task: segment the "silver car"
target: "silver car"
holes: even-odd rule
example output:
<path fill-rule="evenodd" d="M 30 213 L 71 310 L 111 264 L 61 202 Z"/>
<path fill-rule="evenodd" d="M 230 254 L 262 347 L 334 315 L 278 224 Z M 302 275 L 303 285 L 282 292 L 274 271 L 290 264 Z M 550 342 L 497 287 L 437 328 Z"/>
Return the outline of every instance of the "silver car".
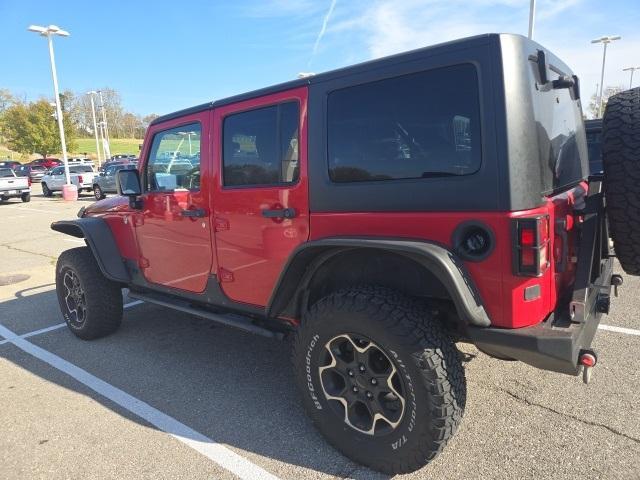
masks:
<path fill-rule="evenodd" d="M 105 198 L 107 193 L 117 193 L 116 178 L 116 172 L 125 169 L 136 169 L 136 163 L 128 163 L 126 164 L 119 164 L 107 166 L 104 171 L 95 176 L 93 182 L 93 189 L 95 198 L 98 200 Z"/>

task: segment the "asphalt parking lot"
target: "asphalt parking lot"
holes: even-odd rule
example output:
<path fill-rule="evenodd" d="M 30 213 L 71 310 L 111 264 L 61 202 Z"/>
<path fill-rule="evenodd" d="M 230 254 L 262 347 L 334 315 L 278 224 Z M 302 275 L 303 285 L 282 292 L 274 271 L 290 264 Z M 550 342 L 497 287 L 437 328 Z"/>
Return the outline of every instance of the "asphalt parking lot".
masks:
<path fill-rule="evenodd" d="M 80 207 L 94 200 L 87 193 L 77 202 L 65 203 L 58 197 L 46 200 L 35 185 L 31 203 L 9 202 L 0 206 L 0 478 L 285 478 L 385 478 L 349 461 L 325 443 L 304 415 L 290 372 L 287 344 L 217 326 L 201 319 L 126 299 L 127 307 L 122 328 L 113 336 L 92 342 L 81 342 L 62 326 L 53 282 L 55 260 L 61 251 L 82 245 L 82 241 L 51 231 L 48 224 L 57 219 L 73 218 Z M 640 478 L 640 377 L 632 362 L 640 356 L 640 279 L 625 276 L 625 283 L 603 323 L 614 328 L 601 328 L 593 344 L 600 356 L 591 384 L 585 386 L 580 379 L 539 371 L 522 364 L 496 361 L 468 346 L 463 346 L 469 393 L 464 421 L 456 437 L 433 463 L 416 473 L 396 478 L 429 479 Z"/>

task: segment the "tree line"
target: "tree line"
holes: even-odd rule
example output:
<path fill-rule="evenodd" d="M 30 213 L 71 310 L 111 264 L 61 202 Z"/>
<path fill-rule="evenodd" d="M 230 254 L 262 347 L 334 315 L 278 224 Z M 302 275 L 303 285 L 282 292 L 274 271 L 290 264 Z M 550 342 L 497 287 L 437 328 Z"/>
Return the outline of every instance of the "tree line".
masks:
<path fill-rule="evenodd" d="M 43 98 L 33 101 L 22 98 L 7 89 L 0 88 L 0 143 L 6 144 L 9 148 L 23 154 L 37 153 L 44 156 L 61 151 L 61 147 L 54 106 L 52 106 L 53 99 Z M 157 115 L 153 114 L 142 116 L 126 111 L 122 105 L 120 93 L 113 89 L 105 88 L 101 90 L 110 138 L 131 138 L 142 139 L 149 124 Z M 61 93 L 60 97 L 67 147 L 67 151 L 75 151 L 75 138 L 86 138 L 94 136 L 91 102 L 88 95 L 75 93 L 68 90 Z M 102 121 L 102 113 L 99 107 L 100 100 L 95 96 L 96 121 Z"/>

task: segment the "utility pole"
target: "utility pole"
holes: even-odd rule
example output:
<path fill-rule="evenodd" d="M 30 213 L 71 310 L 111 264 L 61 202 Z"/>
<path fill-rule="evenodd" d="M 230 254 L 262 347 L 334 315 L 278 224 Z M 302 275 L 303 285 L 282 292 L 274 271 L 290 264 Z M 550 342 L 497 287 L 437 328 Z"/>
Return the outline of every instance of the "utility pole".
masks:
<path fill-rule="evenodd" d="M 93 126 L 96 145 L 96 151 L 98 159 L 98 167 L 100 167 L 102 162 L 101 163 L 101 158 L 99 145 L 98 132 L 96 118 L 95 106 L 94 101 L 94 96 L 98 93 L 95 91 L 90 91 L 86 93 L 90 98 L 92 113 Z"/>
<path fill-rule="evenodd" d="M 110 150 L 108 129 L 106 113 L 104 102 L 101 90 L 98 90 L 100 101 L 100 109 L 101 107 L 103 121 L 102 122 L 103 132 L 102 130 L 103 136 L 103 146 L 105 153 L 105 161 L 111 158 L 111 154 Z"/>
<path fill-rule="evenodd" d="M 603 50 L 603 54 L 601 74 L 600 83 L 600 91 L 598 101 L 599 101 L 598 108 L 598 118 L 602 117 L 603 96 L 603 91 L 604 77 L 606 57 L 607 48 L 608 44 L 623 37 L 616 35 L 614 36 L 605 36 L 595 39 L 590 42 L 593 44 L 602 43 L 604 47 Z"/>
<path fill-rule="evenodd" d="M 59 92 L 52 37 L 55 35 L 66 37 L 70 36 L 69 32 L 65 31 L 54 25 L 50 25 L 47 27 L 32 25 L 27 29 L 40 35 L 47 38 L 53 82 L 56 112 L 56 116 L 59 130 L 65 175 L 65 185 L 63 185 L 63 196 L 64 200 L 77 200 L 77 187 L 71 184 L 64 131 L 62 110 L 60 101 Z"/>
<path fill-rule="evenodd" d="M 533 39 L 534 30 L 535 16 L 536 0 L 530 0 L 529 22 L 528 35 L 528 39 Z"/>
<path fill-rule="evenodd" d="M 640 70 L 640 66 L 635 66 L 637 67 L 628 67 L 623 69 L 623 71 L 630 71 L 630 78 L 629 89 L 633 88 L 632 87 L 632 85 L 634 73 L 635 70 Z"/>

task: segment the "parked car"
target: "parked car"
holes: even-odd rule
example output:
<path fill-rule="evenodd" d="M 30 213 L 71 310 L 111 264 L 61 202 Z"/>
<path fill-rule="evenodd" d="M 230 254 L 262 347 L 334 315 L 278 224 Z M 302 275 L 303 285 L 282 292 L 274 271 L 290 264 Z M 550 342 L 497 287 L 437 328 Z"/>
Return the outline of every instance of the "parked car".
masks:
<path fill-rule="evenodd" d="M 89 165 L 93 167 L 94 167 L 94 163 L 91 159 L 84 157 L 73 157 L 68 159 L 68 163 L 70 166 L 75 165 Z"/>
<path fill-rule="evenodd" d="M 586 120 L 585 123 L 588 151 L 590 171 L 592 173 L 598 173 L 603 171 L 602 156 L 602 119 L 595 119 L 591 120 Z"/>
<path fill-rule="evenodd" d="M 110 160 L 121 160 L 134 158 L 137 156 L 133 154 L 117 154 L 111 156 Z"/>
<path fill-rule="evenodd" d="M 614 256 L 609 245 L 609 225 L 620 264 L 627 273 L 640 276 L 640 151 L 637 146 L 640 88 L 610 97 L 605 114 L 604 176 L 590 176 L 578 79 L 564 62 L 539 44 L 518 35 L 494 34 L 463 39 L 309 77 L 179 111 L 153 120 L 146 133 L 138 169 L 117 171 L 122 196 L 101 200 L 81 210 L 75 219 L 52 223 L 53 230 L 86 239 L 88 245 L 63 252 L 56 263 L 56 294 L 64 318 L 74 335 L 88 341 L 117 331 L 123 315 L 122 288 L 129 288 L 129 296 L 272 338 L 291 337 L 293 363 L 289 373 L 300 390 L 300 402 L 326 439 L 351 459 L 392 475 L 414 471 L 435 458 L 460 425 L 468 393 L 464 369 L 455 341 L 469 342 L 496 359 L 521 361 L 537 368 L 589 379 L 598 358 L 591 345 L 602 316 L 609 312 L 612 285 L 621 286 L 623 277 L 613 273 Z M 192 154 L 180 139 L 186 130 L 201 158 L 190 165 L 166 160 Z"/>
<path fill-rule="evenodd" d="M 34 165 L 28 164 L 26 165 L 22 165 L 16 168 L 15 171 L 18 176 L 22 176 L 29 177 L 32 182 L 40 182 L 42 178 L 48 170 L 42 165 Z"/>
<path fill-rule="evenodd" d="M 0 168 L 8 168 L 15 169 L 23 164 L 19 163 L 21 162 L 10 160 L 3 160 L 5 161 L 0 161 Z"/>
<path fill-rule="evenodd" d="M 21 198 L 22 202 L 30 202 L 30 185 L 31 183 L 28 177 L 18 177 L 12 168 L 0 168 L 0 201 L 3 202 L 11 198 Z"/>
<path fill-rule="evenodd" d="M 70 178 L 71 183 L 77 187 L 78 194 L 84 191 L 93 192 L 93 186 L 94 172 L 92 167 L 88 165 L 76 165 L 74 166 L 69 166 Z M 58 166 L 47 172 L 41 179 L 42 192 L 45 197 L 50 197 L 56 191 L 62 191 L 62 188 L 66 181 L 64 166 Z"/>
<path fill-rule="evenodd" d="M 116 178 L 116 172 L 123 169 L 136 169 L 136 163 L 128 163 L 126 164 L 121 164 L 109 165 L 105 170 L 94 177 L 93 182 L 93 189 L 95 198 L 98 200 L 105 198 L 107 193 L 117 193 Z"/>
<path fill-rule="evenodd" d="M 56 158 L 46 157 L 48 158 L 37 159 L 30 162 L 27 164 L 33 166 L 38 166 L 36 165 L 42 166 L 46 169 L 50 169 L 54 167 L 62 164 L 62 161 Z"/>
<path fill-rule="evenodd" d="M 135 157 L 125 157 L 127 158 L 122 158 L 113 160 L 109 160 L 103 163 L 99 169 L 100 173 L 106 170 L 109 166 L 116 165 L 125 165 L 136 164 L 139 158 Z"/>

